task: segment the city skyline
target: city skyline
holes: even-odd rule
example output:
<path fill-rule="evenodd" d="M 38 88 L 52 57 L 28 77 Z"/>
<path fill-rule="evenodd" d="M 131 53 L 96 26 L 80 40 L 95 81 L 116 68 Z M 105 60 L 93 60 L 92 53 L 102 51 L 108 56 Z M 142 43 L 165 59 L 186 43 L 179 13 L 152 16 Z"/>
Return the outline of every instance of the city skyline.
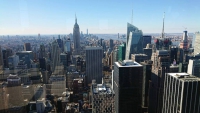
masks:
<path fill-rule="evenodd" d="M 133 25 L 137 26 L 145 33 L 162 33 L 162 21 L 164 11 L 165 13 L 165 33 L 181 33 L 186 27 L 189 33 L 193 33 L 200 30 L 200 22 L 197 21 L 200 20 L 198 13 L 200 9 L 198 6 L 199 0 L 193 1 L 182 0 L 174 1 L 170 0 L 156 1 L 149 1 L 145 0 L 139 1 L 134 0 L 122 1 L 108 1 L 104 0 L 100 2 L 98 1 L 66 1 L 62 0 L 58 1 L 54 0 L 49 1 L 45 0 L 41 1 L 37 0 L 38 1 L 9 0 L 5 1 L 1 0 L 0 9 L 1 18 L 0 19 L 0 35 L 37 34 L 65 34 L 72 33 L 74 24 L 75 14 L 77 15 L 77 19 L 79 23 L 80 29 L 84 33 L 86 33 L 87 28 L 89 33 L 96 34 L 107 34 L 126 33 L 126 26 L 127 22 L 131 23 L 133 21 Z M 131 15 L 133 10 L 133 16 Z"/>

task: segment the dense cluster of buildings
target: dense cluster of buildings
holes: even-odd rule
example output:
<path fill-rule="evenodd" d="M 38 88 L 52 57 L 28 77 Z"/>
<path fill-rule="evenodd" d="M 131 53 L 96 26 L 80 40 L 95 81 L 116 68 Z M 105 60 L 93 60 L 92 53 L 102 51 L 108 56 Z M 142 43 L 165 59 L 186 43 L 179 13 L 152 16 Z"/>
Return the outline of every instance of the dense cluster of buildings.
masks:
<path fill-rule="evenodd" d="M 14 40 L 14 43 L 19 42 L 18 45 L 5 45 L 9 42 L 6 38 L 2 38 L 0 49 L 0 112 L 3 113 L 49 113 L 47 112 L 56 113 L 120 113 L 189 113 L 200 113 L 200 84 L 200 35 L 197 31 L 192 45 L 188 39 L 188 31 L 183 32 L 182 40 L 178 46 L 173 44 L 173 42 L 170 38 L 166 38 L 163 31 L 161 37 L 153 40 L 151 35 L 143 35 L 142 30 L 127 22 L 127 35 L 126 42 L 112 39 L 107 40 L 101 39 L 94 35 L 90 34 L 84 34 L 81 32 L 76 17 L 73 30 L 73 34 L 65 35 L 58 35 L 57 39 L 43 38 L 39 33 L 37 38 L 40 42 L 35 43 L 33 37 L 25 38 L 26 37 L 15 36 L 24 41 Z"/>

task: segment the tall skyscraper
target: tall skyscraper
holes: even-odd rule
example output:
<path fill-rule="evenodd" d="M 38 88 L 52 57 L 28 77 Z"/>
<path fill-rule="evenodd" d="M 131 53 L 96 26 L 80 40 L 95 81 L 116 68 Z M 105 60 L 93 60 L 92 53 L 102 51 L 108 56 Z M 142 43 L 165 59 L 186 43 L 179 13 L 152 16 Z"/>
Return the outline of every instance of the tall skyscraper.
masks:
<path fill-rule="evenodd" d="M 118 40 L 120 37 L 119 36 L 119 32 L 118 35 Z"/>
<path fill-rule="evenodd" d="M 188 35 L 187 31 L 184 31 L 182 38 L 183 38 L 181 43 L 179 45 L 180 48 L 183 49 L 187 50 L 189 47 L 188 39 Z"/>
<path fill-rule="evenodd" d="M 143 48 L 144 54 L 146 54 L 147 55 L 149 60 L 151 59 L 152 53 L 153 44 L 147 44 L 146 47 L 147 48 Z"/>
<path fill-rule="evenodd" d="M 61 53 L 60 56 L 60 61 L 64 66 L 65 71 L 66 70 L 68 66 L 68 57 L 67 53 Z"/>
<path fill-rule="evenodd" d="M 87 30 L 87 36 L 88 34 L 88 28 Z"/>
<path fill-rule="evenodd" d="M 11 56 L 12 56 L 12 50 L 10 49 L 4 49 L 3 51 L 2 49 L 3 57 L 3 63 L 4 61 L 3 65 L 4 63 L 4 68 L 8 68 L 8 57 Z"/>
<path fill-rule="evenodd" d="M 163 105 L 162 112 L 159 113 L 199 113 L 200 111 L 200 105 L 199 107 L 200 101 L 200 78 L 190 75 L 186 73 L 167 73 L 165 77 L 164 88 L 163 101 Z"/>
<path fill-rule="evenodd" d="M 75 22 L 73 30 L 73 37 L 74 45 L 74 49 L 78 54 L 80 47 L 80 34 L 79 25 L 77 23 L 77 19 L 75 16 Z"/>
<path fill-rule="evenodd" d="M 144 49 L 147 45 L 147 44 L 151 44 L 151 40 L 152 36 L 147 35 L 143 36 L 143 38 L 142 45 Z"/>
<path fill-rule="evenodd" d="M 57 42 L 58 41 L 54 41 L 53 43 L 52 41 L 52 52 L 51 53 L 52 57 L 51 55 L 52 61 L 52 71 L 55 71 L 55 67 L 59 65 L 60 59 L 59 60 L 61 51 Z"/>
<path fill-rule="evenodd" d="M 24 51 L 31 51 L 31 44 L 29 43 L 24 43 Z"/>
<path fill-rule="evenodd" d="M 118 47 L 119 48 L 118 55 L 118 60 L 122 61 L 125 60 L 126 46 L 126 44 L 123 44 Z"/>
<path fill-rule="evenodd" d="M 64 51 L 63 42 L 63 41 L 64 40 L 60 39 L 60 35 L 58 35 L 58 39 L 56 39 L 57 42 L 59 47 L 61 50 L 61 52 Z"/>
<path fill-rule="evenodd" d="M 200 77 L 200 59 L 196 60 L 198 59 L 190 59 L 189 61 L 187 73 L 190 74 L 191 74 L 195 76 Z"/>
<path fill-rule="evenodd" d="M 170 46 L 170 60 L 171 58 L 170 63 L 173 63 L 174 59 L 177 61 L 177 59 L 178 47 L 176 46 Z"/>
<path fill-rule="evenodd" d="M 102 72 L 103 74 L 102 66 L 103 52 L 102 47 L 86 47 L 86 71 L 87 83 L 91 83 L 94 78 L 98 84 L 102 83 L 102 74 L 103 76 Z"/>
<path fill-rule="evenodd" d="M 0 45 L 0 71 L 3 70 L 3 65 L 5 65 L 3 64 L 3 53 L 2 53 L 2 50 Z M 0 73 L 1 73 L 1 72 Z"/>
<path fill-rule="evenodd" d="M 125 59 L 127 60 L 131 58 L 131 54 L 138 53 L 142 53 L 143 49 L 142 44 L 143 39 L 143 35 L 142 31 L 138 29 L 138 28 L 133 25 L 129 23 L 127 23 L 127 41 L 126 45 L 127 43 L 126 52 L 126 57 Z"/>
<path fill-rule="evenodd" d="M 165 73 L 169 72 L 170 64 L 170 55 L 168 50 L 158 50 L 152 54 L 152 56 L 151 60 L 153 61 L 152 68 L 152 72 L 150 84 L 149 101 L 149 107 L 148 112 L 151 113 L 161 113 L 163 101 L 163 91 L 164 79 Z"/>
<path fill-rule="evenodd" d="M 64 51 L 70 53 L 71 51 L 71 43 L 70 38 L 66 41 L 65 42 L 64 47 Z"/>
<path fill-rule="evenodd" d="M 115 107 L 116 113 L 139 113 L 141 112 L 142 94 L 142 89 L 143 71 L 143 66 L 140 64 L 131 60 L 125 60 L 121 62 L 115 62 L 114 66 L 113 85 L 113 89 L 115 93 Z"/>
<path fill-rule="evenodd" d="M 112 51 L 113 49 L 113 45 L 114 47 L 113 42 L 113 41 L 114 40 L 110 39 L 109 44 L 110 47 L 109 47 Z"/>
<path fill-rule="evenodd" d="M 40 53 L 39 58 L 44 58 L 46 55 L 45 51 L 45 47 L 43 43 L 41 46 L 40 44 Z"/>
<path fill-rule="evenodd" d="M 194 48 L 194 55 L 199 54 L 200 54 L 200 32 L 196 32 L 195 35 Z"/>
<path fill-rule="evenodd" d="M 165 13 L 164 11 L 163 20 L 163 24 L 161 36 L 160 38 L 156 38 L 154 41 L 156 45 L 155 45 L 158 51 L 159 50 L 168 50 L 170 45 L 172 44 L 171 40 L 168 38 L 166 38 L 164 30 L 164 24 L 165 26 L 164 22 L 165 18 Z"/>
<path fill-rule="evenodd" d="M 149 84 L 150 86 L 149 82 L 151 79 L 151 75 L 152 63 L 154 63 L 150 60 L 147 60 L 143 62 L 140 62 L 141 65 L 143 65 L 143 78 L 142 85 L 143 83 L 142 88 L 142 105 L 141 103 L 142 112 L 140 113 L 146 113 L 148 112 L 149 102 Z"/>

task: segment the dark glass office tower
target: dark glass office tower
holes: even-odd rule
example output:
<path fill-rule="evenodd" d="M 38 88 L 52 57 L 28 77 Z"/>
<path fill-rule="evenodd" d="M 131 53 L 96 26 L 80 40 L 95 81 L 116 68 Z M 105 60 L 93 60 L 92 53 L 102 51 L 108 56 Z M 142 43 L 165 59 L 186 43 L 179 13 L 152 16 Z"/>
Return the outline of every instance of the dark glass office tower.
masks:
<path fill-rule="evenodd" d="M 31 44 L 29 43 L 25 43 L 24 46 L 24 50 L 27 51 L 31 51 Z"/>
<path fill-rule="evenodd" d="M 116 113 L 140 113 L 141 111 L 142 93 L 142 89 L 143 71 L 143 66 L 138 63 L 131 60 L 125 60 L 121 62 L 115 62 L 114 67 L 113 83 L 113 87 L 115 94 L 115 107 Z"/>
<path fill-rule="evenodd" d="M 147 44 L 151 44 L 151 40 L 152 36 L 148 35 L 147 35 L 143 36 L 143 38 L 142 45 L 144 49 L 147 45 Z"/>
<path fill-rule="evenodd" d="M 114 47 L 113 42 L 113 40 L 111 38 L 109 41 L 109 46 L 111 47 L 109 47 L 112 51 L 113 49 L 113 45 Z"/>
<path fill-rule="evenodd" d="M 178 47 L 177 46 L 170 46 L 170 63 L 173 63 L 174 60 L 178 61 L 177 60 Z"/>

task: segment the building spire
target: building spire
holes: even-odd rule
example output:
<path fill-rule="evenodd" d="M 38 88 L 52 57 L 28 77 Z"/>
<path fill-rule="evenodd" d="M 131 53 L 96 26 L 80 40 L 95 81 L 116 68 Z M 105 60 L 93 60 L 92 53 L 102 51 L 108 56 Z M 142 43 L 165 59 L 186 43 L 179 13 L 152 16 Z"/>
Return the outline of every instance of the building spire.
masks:
<path fill-rule="evenodd" d="M 132 11 L 131 23 L 133 26 L 133 8 Z"/>
<path fill-rule="evenodd" d="M 132 26 L 133 24 L 133 3 L 132 5 L 132 10 L 131 21 Z"/>
<path fill-rule="evenodd" d="M 76 14 L 75 12 L 75 23 L 77 23 L 77 19 Z"/>
<path fill-rule="evenodd" d="M 165 17 L 165 13 L 164 11 L 163 19 L 163 23 L 162 34 L 162 38 L 164 38 L 164 21 Z"/>

